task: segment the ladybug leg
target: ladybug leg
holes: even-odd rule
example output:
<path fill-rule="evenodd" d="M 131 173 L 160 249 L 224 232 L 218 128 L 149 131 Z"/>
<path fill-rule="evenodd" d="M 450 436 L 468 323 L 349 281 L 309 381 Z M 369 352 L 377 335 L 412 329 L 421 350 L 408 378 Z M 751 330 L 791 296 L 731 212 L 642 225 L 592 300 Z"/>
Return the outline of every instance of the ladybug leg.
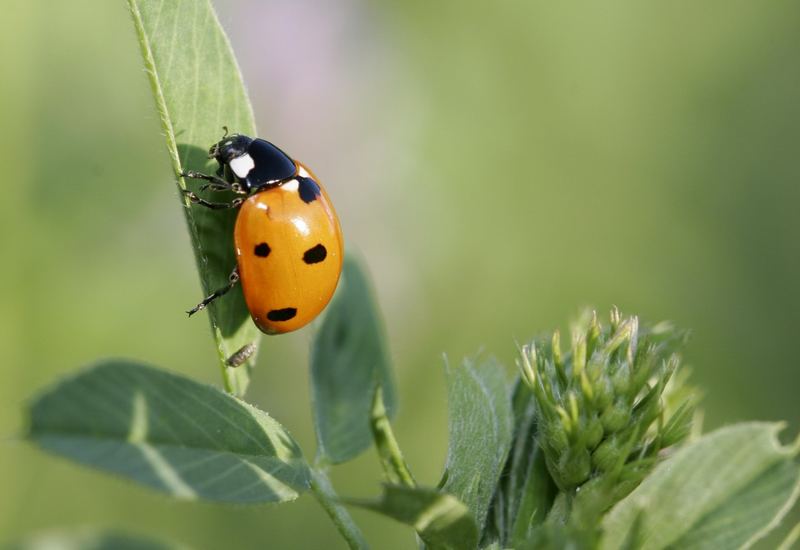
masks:
<path fill-rule="evenodd" d="M 201 179 L 210 182 L 201 186 L 199 190 L 224 191 L 230 191 L 234 193 L 243 195 L 247 193 L 239 183 L 231 183 L 221 177 L 222 174 L 218 171 L 217 175 L 209 175 L 193 171 L 186 171 L 181 173 L 182 177 L 194 179 Z"/>
<path fill-rule="evenodd" d="M 181 177 L 193 179 L 200 179 L 208 181 L 215 185 L 223 187 L 228 188 L 230 187 L 230 183 L 225 180 L 221 177 L 214 175 L 209 175 L 194 171 L 184 171 L 180 173 Z"/>
<path fill-rule="evenodd" d="M 236 183 L 229 183 L 224 186 L 216 183 L 208 183 L 201 186 L 200 189 L 202 191 L 208 190 L 215 191 L 228 191 L 232 192 L 236 194 L 245 195 L 248 193 L 243 190 L 240 184 Z"/>
<path fill-rule="evenodd" d="M 198 196 L 193 192 L 183 189 L 182 192 L 191 202 L 214 210 L 223 209 L 238 208 L 242 203 L 244 199 L 240 198 L 233 199 L 230 203 L 217 203 L 208 201 Z"/>
<path fill-rule="evenodd" d="M 238 266 L 230 274 L 228 283 L 226 286 L 216 290 L 193 308 L 187 311 L 188 315 L 190 316 L 206 308 L 206 306 L 218 298 L 224 295 L 234 287 L 239 280 Z"/>

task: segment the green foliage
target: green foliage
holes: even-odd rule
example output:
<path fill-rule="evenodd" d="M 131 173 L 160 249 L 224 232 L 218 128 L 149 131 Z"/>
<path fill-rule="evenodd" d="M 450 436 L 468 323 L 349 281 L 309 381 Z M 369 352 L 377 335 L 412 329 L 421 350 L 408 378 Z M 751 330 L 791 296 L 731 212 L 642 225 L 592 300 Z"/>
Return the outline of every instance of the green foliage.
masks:
<path fill-rule="evenodd" d="M 776 441 L 777 425 L 745 424 L 723 429 L 680 449 L 690 430 L 696 399 L 677 368 L 685 334 L 663 324 L 640 330 L 638 320 L 612 313 L 610 327 L 589 316 L 576 325 L 569 352 L 561 352 L 558 333 L 522 348 L 521 374 L 510 393 L 502 367 L 493 360 L 469 360 L 447 371 L 449 406 L 449 443 L 445 473 L 438 489 L 417 487 L 390 426 L 396 399 L 381 319 L 362 266 L 348 256 L 338 291 L 312 342 L 311 369 L 314 418 L 319 446 L 319 469 L 310 469 L 289 433 L 266 414 L 231 395 L 166 372 L 124 361 L 107 361 L 62 382 L 38 396 L 30 408 L 29 439 L 46 450 L 99 469 L 112 472 L 177 498 L 236 503 L 285 502 L 309 487 L 351 549 L 368 545 L 342 503 L 346 502 L 381 513 L 412 527 L 429 549 L 684 548 L 747 546 L 765 534 L 786 514 L 800 491 L 800 471 L 796 462 L 798 447 L 782 448 Z M 185 188 L 181 170 L 214 171 L 206 152 L 226 124 L 234 131 L 255 134 L 253 116 L 231 50 L 208 1 L 128 0 L 179 188 Z M 235 263 L 230 239 L 236 211 L 212 212 L 184 204 L 204 291 L 222 287 Z M 256 346 L 258 335 L 238 289 L 209 309 L 226 390 L 239 396 L 245 393 L 252 364 L 229 369 L 224 362 L 240 350 Z M 323 466 L 348 461 L 374 443 L 389 480 L 378 500 L 339 499 Z M 66 548 L 76 540 L 86 548 L 169 548 L 159 544 L 101 533 L 89 539 L 65 539 Z M 785 547 L 798 537 L 795 529 L 783 543 Z"/>
<path fill-rule="evenodd" d="M 493 359 L 466 359 L 461 366 L 447 367 L 449 426 L 449 445 L 442 487 L 465 503 L 471 511 L 479 527 L 483 527 L 501 473 L 510 447 L 513 433 L 513 416 L 504 368 Z"/>
<path fill-rule="evenodd" d="M 583 485 L 580 499 L 597 513 L 602 512 L 636 486 L 654 464 L 663 449 L 678 443 L 688 435 L 694 401 L 689 396 L 670 417 L 664 399 L 665 391 L 680 362 L 677 349 L 685 340 L 685 335 L 665 324 L 642 330 L 636 317 L 622 319 L 618 311 L 613 310 L 610 325 L 601 325 L 594 314 L 578 322 L 573 329 L 571 350 L 565 354 L 561 350 L 558 331 L 549 339 L 536 341 L 523 347 L 521 354 L 522 377 L 534 395 L 540 424 L 540 441 L 550 473 L 562 491 L 571 492 Z"/>
<path fill-rule="evenodd" d="M 792 506 L 800 490 L 800 469 L 794 459 L 800 449 L 797 444 L 792 448 L 782 447 L 776 439 L 782 425 L 763 423 L 744 423 L 718 430 L 685 447 L 659 466 L 638 488 L 616 506 L 602 522 L 604 533 L 602 549 L 614 549 L 620 547 L 636 517 L 641 515 L 641 548 L 651 550 L 666 548 L 733 548 L 748 545 L 767 533 Z"/>
<path fill-rule="evenodd" d="M 800 540 L 800 522 L 794 526 L 794 527 L 785 538 L 778 547 L 778 550 L 791 550 Z"/>
<path fill-rule="evenodd" d="M 557 489 L 547 469 L 542 450 L 538 443 L 536 409 L 532 393 L 519 378 L 515 384 L 512 400 L 512 405 L 514 416 L 514 434 L 512 446 L 492 502 L 489 519 L 484 535 L 484 541 L 496 540 L 504 547 L 517 547 L 530 538 L 534 528 L 542 523 L 552 505 Z"/>
<path fill-rule="evenodd" d="M 208 0 L 128 0 L 144 62 L 160 117 L 175 180 L 180 188 L 186 188 L 186 183 L 180 176 L 181 171 L 190 170 L 212 173 L 217 169 L 208 158 L 208 148 L 222 137 L 223 125 L 235 132 L 256 135 L 253 115 L 238 67 L 227 39 Z M 213 211 L 194 205 L 181 198 L 205 295 L 223 286 L 236 265 L 232 237 L 236 211 Z M 250 368 L 255 358 L 255 353 L 246 364 L 234 369 L 226 366 L 226 359 L 244 347 L 258 342 L 260 333 L 250 319 L 241 291 L 238 287 L 209 306 L 208 311 L 227 390 L 241 397 L 247 388 Z M 223 201 L 231 197 L 217 192 L 213 200 Z"/>
<path fill-rule="evenodd" d="M 278 502 L 292 500 L 309 485 L 309 472 L 300 450 L 287 431 L 264 412 L 216 389 L 164 371 L 122 360 L 111 360 L 99 364 L 59 383 L 38 396 L 31 405 L 28 437 L 43 449 L 92 467 L 108 471 L 182 499 L 201 499 L 237 503 Z"/>
<path fill-rule="evenodd" d="M 380 314 L 374 301 L 368 280 L 360 263 L 350 255 L 345 256 L 342 275 L 335 295 L 328 307 L 323 322 L 313 341 L 310 358 L 314 417 L 321 459 L 334 463 L 345 462 L 369 447 L 373 437 L 370 425 L 371 411 L 376 388 L 380 386 L 388 417 L 393 415 L 396 400 L 387 345 Z"/>
<path fill-rule="evenodd" d="M 475 521 L 468 507 L 450 494 L 437 489 L 391 485 L 385 485 L 381 499 L 373 502 L 352 500 L 352 504 L 375 511 L 413 527 L 430 550 L 467 550 L 477 547 L 479 532 Z"/>

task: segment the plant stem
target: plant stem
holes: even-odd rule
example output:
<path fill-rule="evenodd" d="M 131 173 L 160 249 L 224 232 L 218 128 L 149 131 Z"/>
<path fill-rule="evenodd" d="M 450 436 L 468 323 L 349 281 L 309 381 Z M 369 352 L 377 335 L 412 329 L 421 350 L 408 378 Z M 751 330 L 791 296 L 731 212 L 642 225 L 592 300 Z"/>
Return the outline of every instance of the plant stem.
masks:
<path fill-rule="evenodd" d="M 374 394 L 371 416 L 371 426 L 376 446 L 385 472 L 390 481 L 394 483 L 399 483 L 409 487 L 415 487 L 416 483 L 403 457 L 398 443 L 393 432 L 384 403 L 382 389 L 378 386 Z"/>
<path fill-rule="evenodd" d="M 353 550 L 365 550 L 369 547 L 362 534 L 347 511 L 341 504 L 324 470 L 317 468 L 311 468 L 311 489 L 314 496 L 325 511 L 349 546 Z"/>

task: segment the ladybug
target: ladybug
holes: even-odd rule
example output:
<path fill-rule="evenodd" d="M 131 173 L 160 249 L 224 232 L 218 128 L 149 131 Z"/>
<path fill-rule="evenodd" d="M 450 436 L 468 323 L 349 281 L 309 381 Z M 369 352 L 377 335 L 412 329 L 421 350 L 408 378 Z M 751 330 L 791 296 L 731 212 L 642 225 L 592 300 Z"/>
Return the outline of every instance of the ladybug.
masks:
<path fill-rule="evenodd" d="M 187 313 L 191 315 L 201 310 L 241 282 L 244 298 L 253 320 L 260 330 L 268 334 L 278 334 L 297 330 L 312 321 L 328 304 L 338 284 L 343 262 L 343 239 L 337 215 L 325 190 L 309 169 L 266 140 L 239 134 L 228 135 L 227 130 L 222 139 L 209 149 L 209 158 L 214 158 L 220 164 L 216 176 L 192 171 L 181 172 L 182 177 L 207 181 L 200 190 L 228 191 L 238 196 L 228 203 L 210 202 L 187 190 L 181 190 L 191 202 L 212 209 L 238 208 L 233 237 L 237 264 L 230 276 L 228 285 L 215 291 Z"/>

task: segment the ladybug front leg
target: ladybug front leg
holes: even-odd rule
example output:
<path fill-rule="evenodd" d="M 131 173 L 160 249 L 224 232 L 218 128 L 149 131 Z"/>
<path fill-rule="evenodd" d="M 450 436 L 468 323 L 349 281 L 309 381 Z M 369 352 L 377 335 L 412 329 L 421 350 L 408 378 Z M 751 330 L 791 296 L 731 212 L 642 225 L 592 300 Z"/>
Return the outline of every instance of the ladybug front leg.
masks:
<path fill-rule="evenodd" d="M 228 285 L 215 291 L 207 297 L 195 307 L 187 311 L 188 315 L 190 316 L 206 308 L 206 306 L 218 298 L 224 295 L 234 287 L 239 280 L 238 266 L 232 272 L 229 277 Z"/>

